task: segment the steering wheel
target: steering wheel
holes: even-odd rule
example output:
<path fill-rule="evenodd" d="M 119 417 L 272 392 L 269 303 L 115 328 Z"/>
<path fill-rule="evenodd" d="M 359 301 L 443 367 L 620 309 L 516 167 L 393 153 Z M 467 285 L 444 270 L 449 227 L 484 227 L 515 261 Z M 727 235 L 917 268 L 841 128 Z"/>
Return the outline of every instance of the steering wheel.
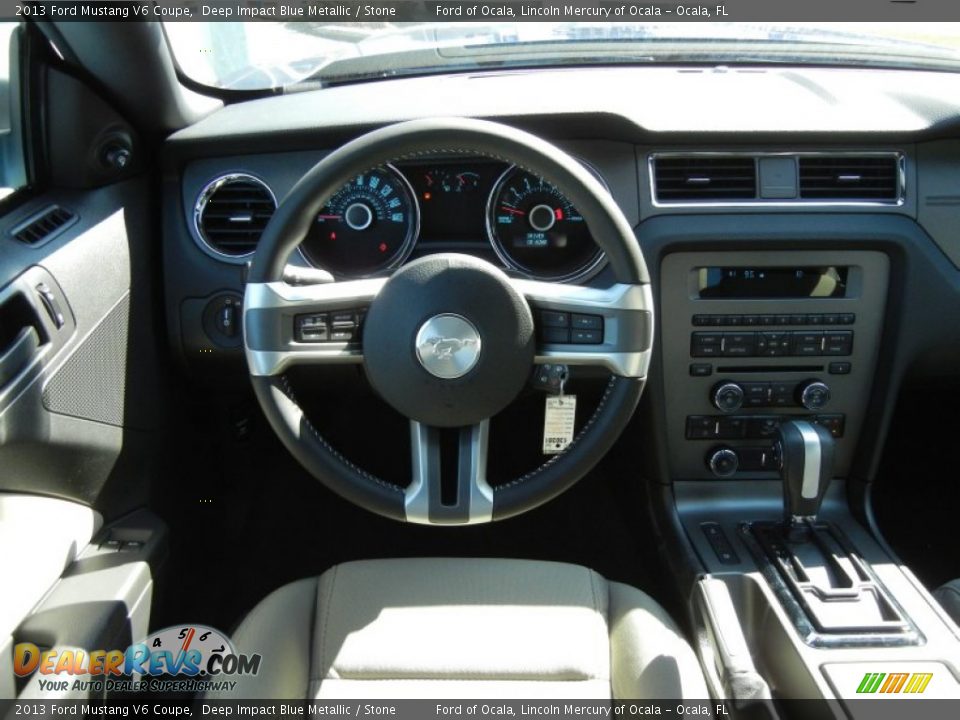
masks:
<path fill-rule="evenodd" d="M 595 466 L 625 428 L 639 400 L 649 364 L 653 331 L 652 297 L 646 265 L 628 222 L 606 190 L 580 163 L 555 146 L 526 132 L 491 122 L 470 119 L 445 118 L 406 121 L 370 132 L 332 152 L 310 170 L 285 197 L 264 231 L 250 269 L 244 300 L 244 347 L 255 393 L 269 422 L 286 447 L 311 474 L 345 499 L 383 516 L 409 522 L 446 525 L 491 522 L 523 513 L 562 493 Z M 358 175 L 380 165 L 440 153 L 469 154 L 511 163 L 554 184 L 579 210 L 609 262 L 616 282 L 607 289 L 513 278 L 488 262 L 462 254 L 429 255 L 400 267 L 389 277 L 295 286 L 282 281 L 286 259 L 306 235 L 315 217 L 335 192 Z M 319 433 L 298 404 L 285 371 L 296 364 L 362 363 L 370 383 L 385 401 L 409 419 L 413 475 L 406 488 L 370 474 L 346 459 Z M 535 364 L 600 365 L 612 375 L 596 410 L 569 445 L 536 470 L 492 488 L 486 476 L 490 418 L 505 408 L 528 382 Z M 592 314 L 603 317 L 603 343 L 588 345 L 538 343 L 535 320 L 542 310 Z M 296 316 L 367 309 L 361 344 L 296 342 Z M 459 428 L 456 492 L 441 493 L 439 428 Z"/>

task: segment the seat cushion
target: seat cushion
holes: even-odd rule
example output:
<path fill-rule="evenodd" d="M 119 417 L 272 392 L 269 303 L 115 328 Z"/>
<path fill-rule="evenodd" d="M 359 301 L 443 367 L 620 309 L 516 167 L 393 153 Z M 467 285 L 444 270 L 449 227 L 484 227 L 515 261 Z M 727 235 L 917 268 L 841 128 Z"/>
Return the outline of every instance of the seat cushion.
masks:
<path fill-rule="evenodd" d="M 0 493 L 0 577 L 12 591 L 0 593 L 0 637 L 10 634 L 60 577 L 62 572 L 86 546 L 101 524 L 101 517 L 90 508 L 73 502 L 47 497 Z"/>
<path fill-rule="evenodd" d="M 647 595 L 629 586 L 610 582 L 586 568 L 568 564 L 514 560 L 426 559 L 359 561 L 336 566 L 321 576 L 292 583 L 271 594 L 250 613 L 233 637 L 239 651 L 263 655 L 260 675 L 240 680 L 230 697 L 310 698 L 389 697 L 609 698 L 612 692 L 616 697 L 703 698 L 708 696 L 695 655 L 664 610 Z"/>
<path fill-rule="evenodd" d="M 934 596 L 952 619 L 960 626 L 960 579 L 955 579 L 943 585 L 934 592 Z"/>

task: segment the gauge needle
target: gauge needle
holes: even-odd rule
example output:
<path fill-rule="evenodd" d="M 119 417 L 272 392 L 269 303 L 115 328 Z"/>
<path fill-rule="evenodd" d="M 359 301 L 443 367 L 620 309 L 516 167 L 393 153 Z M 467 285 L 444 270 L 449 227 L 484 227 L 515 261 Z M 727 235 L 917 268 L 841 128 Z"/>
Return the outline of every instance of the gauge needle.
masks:
<path fill-rule="evenodd" d="M 522 216 L 526 214 L 525 212 L 517 209 L 505 206 L 502 206 L 502 210 L 512 214 Z"/>
<path fill-rule="evenodd" d="M 181 652 L 184 652 L 188 650 L 191 642 L 195 634 L 195 628 L 191 627 L 188 632 L 185 638 L 181 648 Z"/>
<path fill-rule="evenodd" d="M 341 215 L 327 214 L 320 214 L 316 217 L 319 219 L 330 220 L 340 220 L 342 216 Z"/>

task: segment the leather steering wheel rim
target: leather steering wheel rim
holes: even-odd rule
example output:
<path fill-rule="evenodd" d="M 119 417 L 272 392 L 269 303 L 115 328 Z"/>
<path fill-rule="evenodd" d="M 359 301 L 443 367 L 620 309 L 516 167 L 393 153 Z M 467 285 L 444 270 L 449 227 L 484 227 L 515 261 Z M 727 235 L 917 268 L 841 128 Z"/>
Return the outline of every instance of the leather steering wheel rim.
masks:
<path fill-rule="evenodd" d="M 262 235 L 250 269 L 244 307 L 244 343 L 255 394 L 267 419 L 287 449 L 320 482 L 350 502 L 394 520 L 447 525 L 503 520 L 537 507 L 566 490 L 594 467 L 624 430 L 641 396 L 653 337 L 652 298 L 646 264 L 628 221 L 599 181 L 578 162 L 554 145 L 518 129 L 487 121 L 454 118 L 409 121 L 373 130 L 326 156 L 299 181 L 280 204 Z M 450 152 L 509 162 L 554 184 L 581 213 L 608 260 L 617 284 L 613 293 L 563 286 L 554 300 L 544 283 L 519 283 L 528 300 L 549 307 L 567 307 L 572 300 L 564 296 L 565 290 L 578 290 L 576 301 L 605 314 L 616 368 L 627 368 L 612 377 L 596 410 L 566 449 L 532 472 L 491 489 L 485 482 L 486 423 L 475 426 L 460 450 L 468 455 L 482 442 L 483 456 L 468 474 L 481 474 L 470 488 L 459 479 L 461 499 L 454 509 L 440 505 L 438 488 L 426 488 L 414 499 L 410 489 L 424 480 L 424 460 L 418 463 L 417 448 L 428 436 L 422 424 L 412 422 L 415 480 L 407 489 L 370 474 L 347 459 L 320 434 L 301 409 L 281 363 L 265 367 L 278 353 L 273 345 L 283 333 L 276 326 L 284 321 L 292 325 L 293 300 L 277 301 L 277 296 L 296 296 L 296 302 L 307 302 L 282 283 L 285 260 L 306 235 L 314 218 L 338 189 L 373 166 Z M 323 290 L 339 286 L 369 289 L 370 280 L 320 286 Z M 585 354 L 583 365 L 605 356 Z"/>

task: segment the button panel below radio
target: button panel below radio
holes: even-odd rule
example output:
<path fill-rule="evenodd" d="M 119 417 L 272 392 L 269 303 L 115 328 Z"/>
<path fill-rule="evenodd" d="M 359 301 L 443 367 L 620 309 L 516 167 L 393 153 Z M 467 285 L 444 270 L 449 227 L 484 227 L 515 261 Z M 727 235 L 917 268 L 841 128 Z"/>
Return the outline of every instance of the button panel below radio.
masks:
<path fill-rule="evenodd" d="M 834 438 L 842 438 L 844 434 L 845 416 L 839 413 L 810 415 L 765 415 L 731 416 L 693 415 L 686 418 L 686 440 L 710 440 L 769 439 L 773 438 L 780 423 L 786 420 L 803 419 L 825 426 Z"/>

